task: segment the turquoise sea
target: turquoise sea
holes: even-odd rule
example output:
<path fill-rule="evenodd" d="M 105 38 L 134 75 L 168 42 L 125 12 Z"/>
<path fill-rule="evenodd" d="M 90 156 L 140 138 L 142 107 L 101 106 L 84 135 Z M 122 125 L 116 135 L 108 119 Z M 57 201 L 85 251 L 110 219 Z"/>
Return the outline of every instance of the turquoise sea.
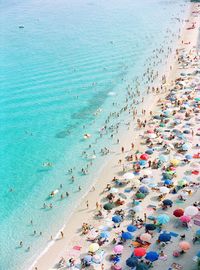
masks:
<path fill-rule="evenodd" d="M 180 22 L 174 18 L 183 16 L 189 5 L 187 1 L 176 0 L 43 0 L 0 0 L 0 135 L 0 270 L 16 270 L 27 269 L 47 245 L 51 235 L 55 235 L 70 215 L 95 178 L 104 161 L 105 157 L 100 157 L 99 152 L 103 145 L 111 147 L 115 144 L 106 136 L 96 144 L 94 139 L 99 136 L 98 132 L 112 108 L 112 102 L 123 103 L 126 84 L 133 82 L 133 78 L 142 74 L 146 59 L 158 45 L 164 43 L 167 34 L 166 29 L 170 27 L 175 33 L 180 26 Z M 94 148 L 97 157 L 88 175 L 84 176 L 80 175 L 80 169 L 90 162 L 81 156 L 82 152 L 87 150 L 92 157 Z M 49 192 L 60 188 L 61 183 L 63 187 L 52 201 L 47 199 Z M 76 167 L 73 173 L 75 177 L 75 184 L 71 183 L 68 169 Z M 92 136 L 89 142 L 83 140 L 83 133 L 90 133 Z M 71 193 L 68 199 L 60 200 L 60 194 L 67 192 Z M 42 209 L 43 203 L 53 203 L 53 209 Z M 82 186 L 82 192 L 77 192 L 78 185 Z M 50 161 L 52 167 L 42 166 Z M 92 144 L 92 150 L 88 150 L 88 143 Z M 19 241 L 23 241 L 23 247 L 19 248 Z M 43 236 L 38 236 L 41 230 Z M 32 233 L 36 230 L 36 236 Z M 30 245 L 30 251 L 26 250 Z M 32 219 L 33 225 L 29 224 Z"/>

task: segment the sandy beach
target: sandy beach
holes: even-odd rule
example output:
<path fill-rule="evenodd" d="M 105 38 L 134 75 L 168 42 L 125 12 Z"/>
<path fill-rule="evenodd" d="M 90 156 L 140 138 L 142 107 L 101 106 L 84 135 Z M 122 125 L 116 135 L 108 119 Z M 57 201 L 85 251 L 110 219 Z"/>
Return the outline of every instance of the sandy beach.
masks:
<path fill-rule="evenodd" d="M 139 202 L 140 208 L 135 216 L 145 220 L 144 212 L 147 216 L 166 214 L 170 216 L 170 221 L 162 226 L 161 231 L 174 232 L 179 234 L 179 236 L 173 237 L 170 241 L 163 249 L 168 259 L 158 260 L 153 263 L 154 269 L 169 269 L 172 263 L 177 263 L 183 267 L 179 269 L 195 270 L 196 264 L 192 259 L 196 254 L 199 249 L 199 244 L 192 245 L 192 239 L 196 231 L 199 227 L 192 220 L 188 230 L 177 224 L 177 219 L 173 215 L 173 211 L 178 208 L 184 209 L 199 200 L 199 195 L 198 186 L 185 185 L 185 189 L 191 189 L 191 196 L 187 195 L 186 200 L 177 200 L 184 187 L 180 189 L 179 193 L 175 195 L 170 192 L 175 187 L 168 187 L 165 198 L 176 202 L 172 207 L 165 210 L 162 209 L 162 200 L 158 201 L 157 197 L 163 193 L 159 191 L 163 170 L 163 166 L 168 167 L 171 160 L 181 160 L 174 164 L 176 175 L 173 179 L 176 187 L 179 180 L 183 179 L 186 171 L 191 170 L 190 163 L 181 164 L 185 154 L 178 156 L 177 152 L 173 145 L 163 165 L 155 170 L 149 165 L 148 160 L 156 160 L 163 153 L 160 149 L 164 144 L 156 144 L 160 140 L 163 142 L 166 136 L 171 135 L 172 127 L 168 125 L 175 119 L 173 114 L 165 128 L 157 133 L 154 130 L 161 124 L 156 122 L 153 116 L 160 115 L 162 110 L 172 109 L 170 103 L 171 101 L 165 99 L 172 89 L 177 86 L 177 78 L 183 78 L 186 82 L 181 89 L 176 88 L 176 95 L 177 99 L 181 99 L 182 92 L 178 90 L 181 90 L 196 78 L 183 77 L 180 73 L 192 73 L 198 68 L 197 45 L 200 23 L 200 8 L 198 4 L 192 3 L 189 16 L 183 23 L 183 27 L 179 33 L 180 37 L 177 46 L 168 51 L 169 56 L 164 66 L 164 70 L 160 72 L 158 78 L 151 84 L 151 88 L 135 117 L 129 125 L 123 127 L 119 132 L 119 143 L 117 146 L 117 151 L 106 157 L 107 161 L 95 182 L 94 187 L 87 194 L 82 202 L 70 218 L 70 221 L 66 223 L 62 231 L 63 235 L 59 234 L 53 240 L 49 240 L 50 247 L 41 256 L 29 269 L 37 270 L 58 269 L 57 264 L 62 256 L 68 264 L 69 259 L 73 257 L 75 260 L 75 268 L 67 266 L 60 269 L 80 269 L 80 259 L 85 256 L 91 243 L 87 238 L 91 232 L 84 235 L 81 234 L 81 228 L 83 223 L 88 223 L 90 227 L 95 228 L 92 232 L 99 234 L 103 227 L 112 227 L 109 231 L 109 239 L 99 248 L 102 252 L 102 261 L 91 268 L 85 269 L 131 269 L 125 264 L 134 248 L 133 239 L 125 242 L 119 264 L 117 263 L 121 268 L 115 268 L 108 258 L 113 252 L 114 245 L 112 243 L 113 239 L 119 239 L 122 232 L 133 222 L 128 214 L 130 209 L 134 207 L 133 200 L 139 187 L 146 186 L 149 191 L 148 195 Z M 150 148 L 155 148 L 151 156 L 147 158 L 147 162 L 139 167 L 139 174 L 135 173 L 133 179 L 121 186 L 116 186 L 114 181 L 111 180 L 115 177 L 121 180 L 126 172 L 133 173 L 133 163 Z M 198 153 L 200 149 L 194 146 L 200 143 L 197 135 L 199 126 L 199 114 L 192 112 L 189 122 L 193 125 L 188 128 L 192 133 L 187 153 L 193 156 Z M 109 211 L 100 209 L 109 201 L 104 200 L 110 190 L 103 192 L 108 184 L 110 184 L 112 188 L 117 189 L 113 192 L 116 199 L 120 198 L 124 204 Z M 181 256 L 176 258 L 172 256 L 173 251 L 179 249 L 180 237 L 183 233 L 186 241 L 190 243 L 191 249 Z M 121 209 L 125 212 L 125 217 L 119 228 L 113 228 L 112 218 L 115 211 Z M 160 232 L 153 232 L 148 250 L 153 250 L 159 253 L 161 250 L 156 242 Z M 148 174 L 148 178 L 154 179 L 155 189 L 142 181 L 138 179 Z M 146 139 L 148 138 L 148 130 L 152 130 L 149 134 L 157 134 L 154 138 L 153 146 L 147 148 Z M 188 121 L 184 118 L 180 117 L 181 123 L 176 129 L 183 130 Z M 145 227 L 144 225 L 134 233 L 134 237 L 145 233 Z M 182 59 L 186 59 L 186 55 L 190 56 L 191 63 L 187 66 L 184 66 Z M 189 176 L 192 182 L 198 182 L 200 176 L 193 174 Z M 102 211 L 103 218 L 95 218 L 98 211 Z M 199 159 L 190 161 L 198 163 L 196 170 L 200 169 Z M 152 86 L 156 88 L 159 87 L 158 92 L 152 90 Z M 179 143 L 172 138 L 171 144 Z M 153 210 L 154 207 L 147 207 L 154 204 L 157 210 Z M 192 98 L 196 94 L 194 90 L 191 94 Z M 145 127 L 139 125 L 145 121 Z M 165 133 L 164 129 L 169 129 L 169 133 Z M 144 223 L 153 223 L 150 219 Z M 136 119 L 139 119 L 138 126 L 136 124 Z M 137 179 L 137 185 L 133 183 Z M 130 189 L 129 193 L 124 191 Z M 200 84 L 199 80 L 195 85 Z M 121 197 L 117 194 L 124 194 Z M 160 88 L 161 83 L 164 88 Z M 126 158 L 132 156 L 129 160 Z"/>

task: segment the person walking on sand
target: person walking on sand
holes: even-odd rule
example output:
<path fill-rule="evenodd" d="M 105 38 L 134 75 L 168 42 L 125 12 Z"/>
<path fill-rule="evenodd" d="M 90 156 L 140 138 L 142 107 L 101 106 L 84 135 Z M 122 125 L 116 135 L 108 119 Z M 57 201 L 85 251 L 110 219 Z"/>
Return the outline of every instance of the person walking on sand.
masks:
<path fill-rule="evenodd" d="M 122 145 L 121 152 L 124 153 L 124 147 Z"/>
<path fill-rule="evenodd" d="M 61 238 L 64 238 L 64 233 L 65 232 L 61 231 L 60 230 Z"/>
<path fill-rule="evenodd" d="M 87 199 L 86 203 L 86 207 L 89 208 L 89 203 Z"/>

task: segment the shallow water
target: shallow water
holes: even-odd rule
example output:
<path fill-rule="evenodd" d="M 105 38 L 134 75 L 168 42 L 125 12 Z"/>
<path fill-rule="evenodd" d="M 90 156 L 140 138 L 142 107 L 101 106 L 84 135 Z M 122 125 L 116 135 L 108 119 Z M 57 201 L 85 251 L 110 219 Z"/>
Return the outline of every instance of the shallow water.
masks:
<path fill-rule="evenodd" d="M 1 25 L 0 54 L 0 166 L 0 269 L 14 270 L 23 269 L 37 257 L 47 244 L 50 237 L 56 233 L 72 210 L 76 205 L 95 177 L 95 171 L 99 169 L 104 159 L 98 155 L 89 176 L 81 176 L 79 170 L 89 162 L 81 157 L 82 151 L 87 150 L 89 143 L 93 144 L 92 148 L 98 153 L 102 146 L 111 146 L 111 141 L 106 137 L 93 145 L 98 130 L 102 127 L 106 117 L 112 109 L 112 101 L 122 104 L 125 91 L 125 83 L 122 78 L 131 83 L 134 77 L 142 73 L 146 57 L 163 41 L 168 27 L 172 27 L 175 31 L 179 26 L 179 22 L 170 18 L 184 15 L 179 11 L 186 9 L 182 1 L 147 0 L 143 1 L 121 0 L 109 0 L 87 1 L 81 0 L 33 1 L 29 0 L 13 1 L 0 1 L 0 21 Z M 70 195 L 69 199 L 60 200 L 60 194 L 52 200 L 47 200 L 48 194 L 53 190 L 57 189 L 62 182 L 62 192 L 68 191 Z M 76 166 L 75 183 L 71 183 L 67 170 Z M 83 133 L 92 133 L 90 142 L 83 141 Z M 41 209 L 44 202 L 53 204 L 53 209 Z M 43 163 L 50 161 L 53 165 L 52 169 L 42 166 Z M 93 115 L 99 107 L 103 111 L 97 116 Z M 21 239 L 24 244 L 23 249 L 17 247 Z M 76 192 L 79 185 L 83 186 L 81 192 Z M 26 251 L 27 246 L 31 247 L 30 252 Z M 33 235 L 33 230 L 37 230 L 37 235 Z M 14 192 L 9 192 L 9 188 L 13 188 Z M 38 237 L 40 230 L 44 234 Z M 93 150 L 89 150 L 91 156 Z M 29 224 L 33 219 L 33 225 Z"/>

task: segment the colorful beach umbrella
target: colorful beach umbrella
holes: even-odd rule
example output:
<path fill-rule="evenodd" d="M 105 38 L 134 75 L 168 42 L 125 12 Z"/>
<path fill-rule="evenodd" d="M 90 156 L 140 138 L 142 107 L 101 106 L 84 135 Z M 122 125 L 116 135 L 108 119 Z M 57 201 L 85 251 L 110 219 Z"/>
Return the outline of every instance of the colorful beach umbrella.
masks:
<path fill-rule="evenodd" d="M 135 177 L 134 174 L 129 172 L 130 173 L 125 173 L 122 178 L 128 180 L 130 180 L 134 178 Z"/>
<path fill-rule="evenodd" d="M 115 252 L 113 253 L 120 254 L 122 253 L 124 248 L 123 245 L 116 245 L 113 250 Z"/>
<path fill-rule="evenodd" d="M 146 253 L 146 249 L 141 247 L 137 247 L 139 248 L 135 248 L 133 252 L 136 257 L 143 257 Z"/>
<path fill-rule="evenodd" d="M 189 206 L 185 208 L 184 215 L 189 216 L 193 216 L 197 215 L 199 211 L 197 207 L 193 206 Z"/>
<path fill-rule="evenodd" d="M 131 257 L 126 260 L 126 265 L 131 268 L 133 268 L 137 266 L 138 262 L 138 261 L 137 257 Z"/>
<path fill-rule="evenodd" d="M 160 255 L 156 252 L 154 251 L 150 251 L 146 254 L 145 259 L 150 261 L 153 262 L 157 260 L 158 260 L 159 256 Z"/>
<path fill-rule="evenodd" d="M 186 251 L 190 249 L 191 247 L 191 246 L 188 242 L 184 241 L 182 241 L 179 243 L 179 247 L 183 250 Z"/>
<path fill-rule="evenodd" d="M 97 251 L 99 249 L 99 245 L 96 243 L 92 243 L 89 247 L 89 251 L 93 253 Z"/>
<path fill-rule="evenodd" d="M 100 235 L 101 238 L 108 239 L 110 235 L 107 231 L 103 231 L 105 232 L 101 232 Z"/>
<path fill-rule="evenodd" d="M 108 211 L 112 210 L 115 206 L 115 204 L 113 203 L 106 203 L 103 207 L 104 209 Z"/>
<path fill-rule="evenodd" d="M 163 204 L 167 206 L 169 206 L 173 205 L 173 202 L 171 200 L 167 199 L 166 199 L 162 201 Z"/>
<path fill-rule="evenodd" d="M 154 230 L 156 229 L 156 225 L 154 224 L 146 224 L 145 227 L 145 229 L 149 231 Z"/>
<path fill-rule="evenodd" d="M 158 238 L 160 242 L 167 242 L 171 240 L 171 235 L 168 233 L 163 233 L 159 235 L 159 238 Z"/>
<path fill-rule="evenodd" d="M 137 229 L 137 227 L 133 225 L 128 225 L 127 227 L 127 231 L 130 232 L 135 232 Z"/>
<path fill-rule="evenodd" d="M 149 189 L 145 186 L 141 186 L 139 189 L 140 192 L 144 194 L 148 194 L 149 193 Z"/>
<path fill-rule="evenodd" d="M 127 240 L 131 240 L 133 237 L 131 233 L 129 232 L 123 232 L 121 236 L 123 238 L 121 239 Z"/>
<path fill-rule="evenodd" d="M 122 217 L 119 215 L 114 216 L 112 217 L 112 221 L 115 223 L 119 223 L 122 222 Z"/>
<path fill-rule="evenodd" d="M 148 270 L 149 268 L 145 263 L 141 262 L 136 266 L 136 270 Z"/>
<path fill-rule="evenodd" d="M 148 160 L 149 156 L 149 155 L 145 153 L 146 154 L 142 154 L 140 157 L 141 160 Z"/>
<path fill-rule="evenodd" d="M 150 241 L 152 237 L 149 233 L 144 233 L 140 235 L 140 239 L 143 241 L 147 242 L 151 242 Z"/>
<path fill-rule="evenodd" d="M 164 186 L 163 187 L 159 187 L 161 188 L 159 189 L 162 194 L 166 194 L 170 192 L 170 189 Z"/>
<path fill-rule="evenodd" d="M 170 217 L 169 216 L 165 214 L 162 214 L 158 216 L 157 219 L 158 223 L 161 224 L 166 224 L 170 221 Z"/>
<path fill-rule="evenodd" d="M 191 217 L 189 216 L 184 215 L 180 217 L 180 221 L 182 222 L 189 223 L 191 219 Z"/>
<path fill-rule="evenodd" d="M 184 210 L 180 208 L 175 210 L 174 209 L 173 215 L 176 217 L 180 217 L 184 215 Z"/>
<path fill-rule="evenodd" d="M 143 193 L 137 193 L 136 196 L 136 198 L 141 199 L 145 198 L 145 194 Z"/>

